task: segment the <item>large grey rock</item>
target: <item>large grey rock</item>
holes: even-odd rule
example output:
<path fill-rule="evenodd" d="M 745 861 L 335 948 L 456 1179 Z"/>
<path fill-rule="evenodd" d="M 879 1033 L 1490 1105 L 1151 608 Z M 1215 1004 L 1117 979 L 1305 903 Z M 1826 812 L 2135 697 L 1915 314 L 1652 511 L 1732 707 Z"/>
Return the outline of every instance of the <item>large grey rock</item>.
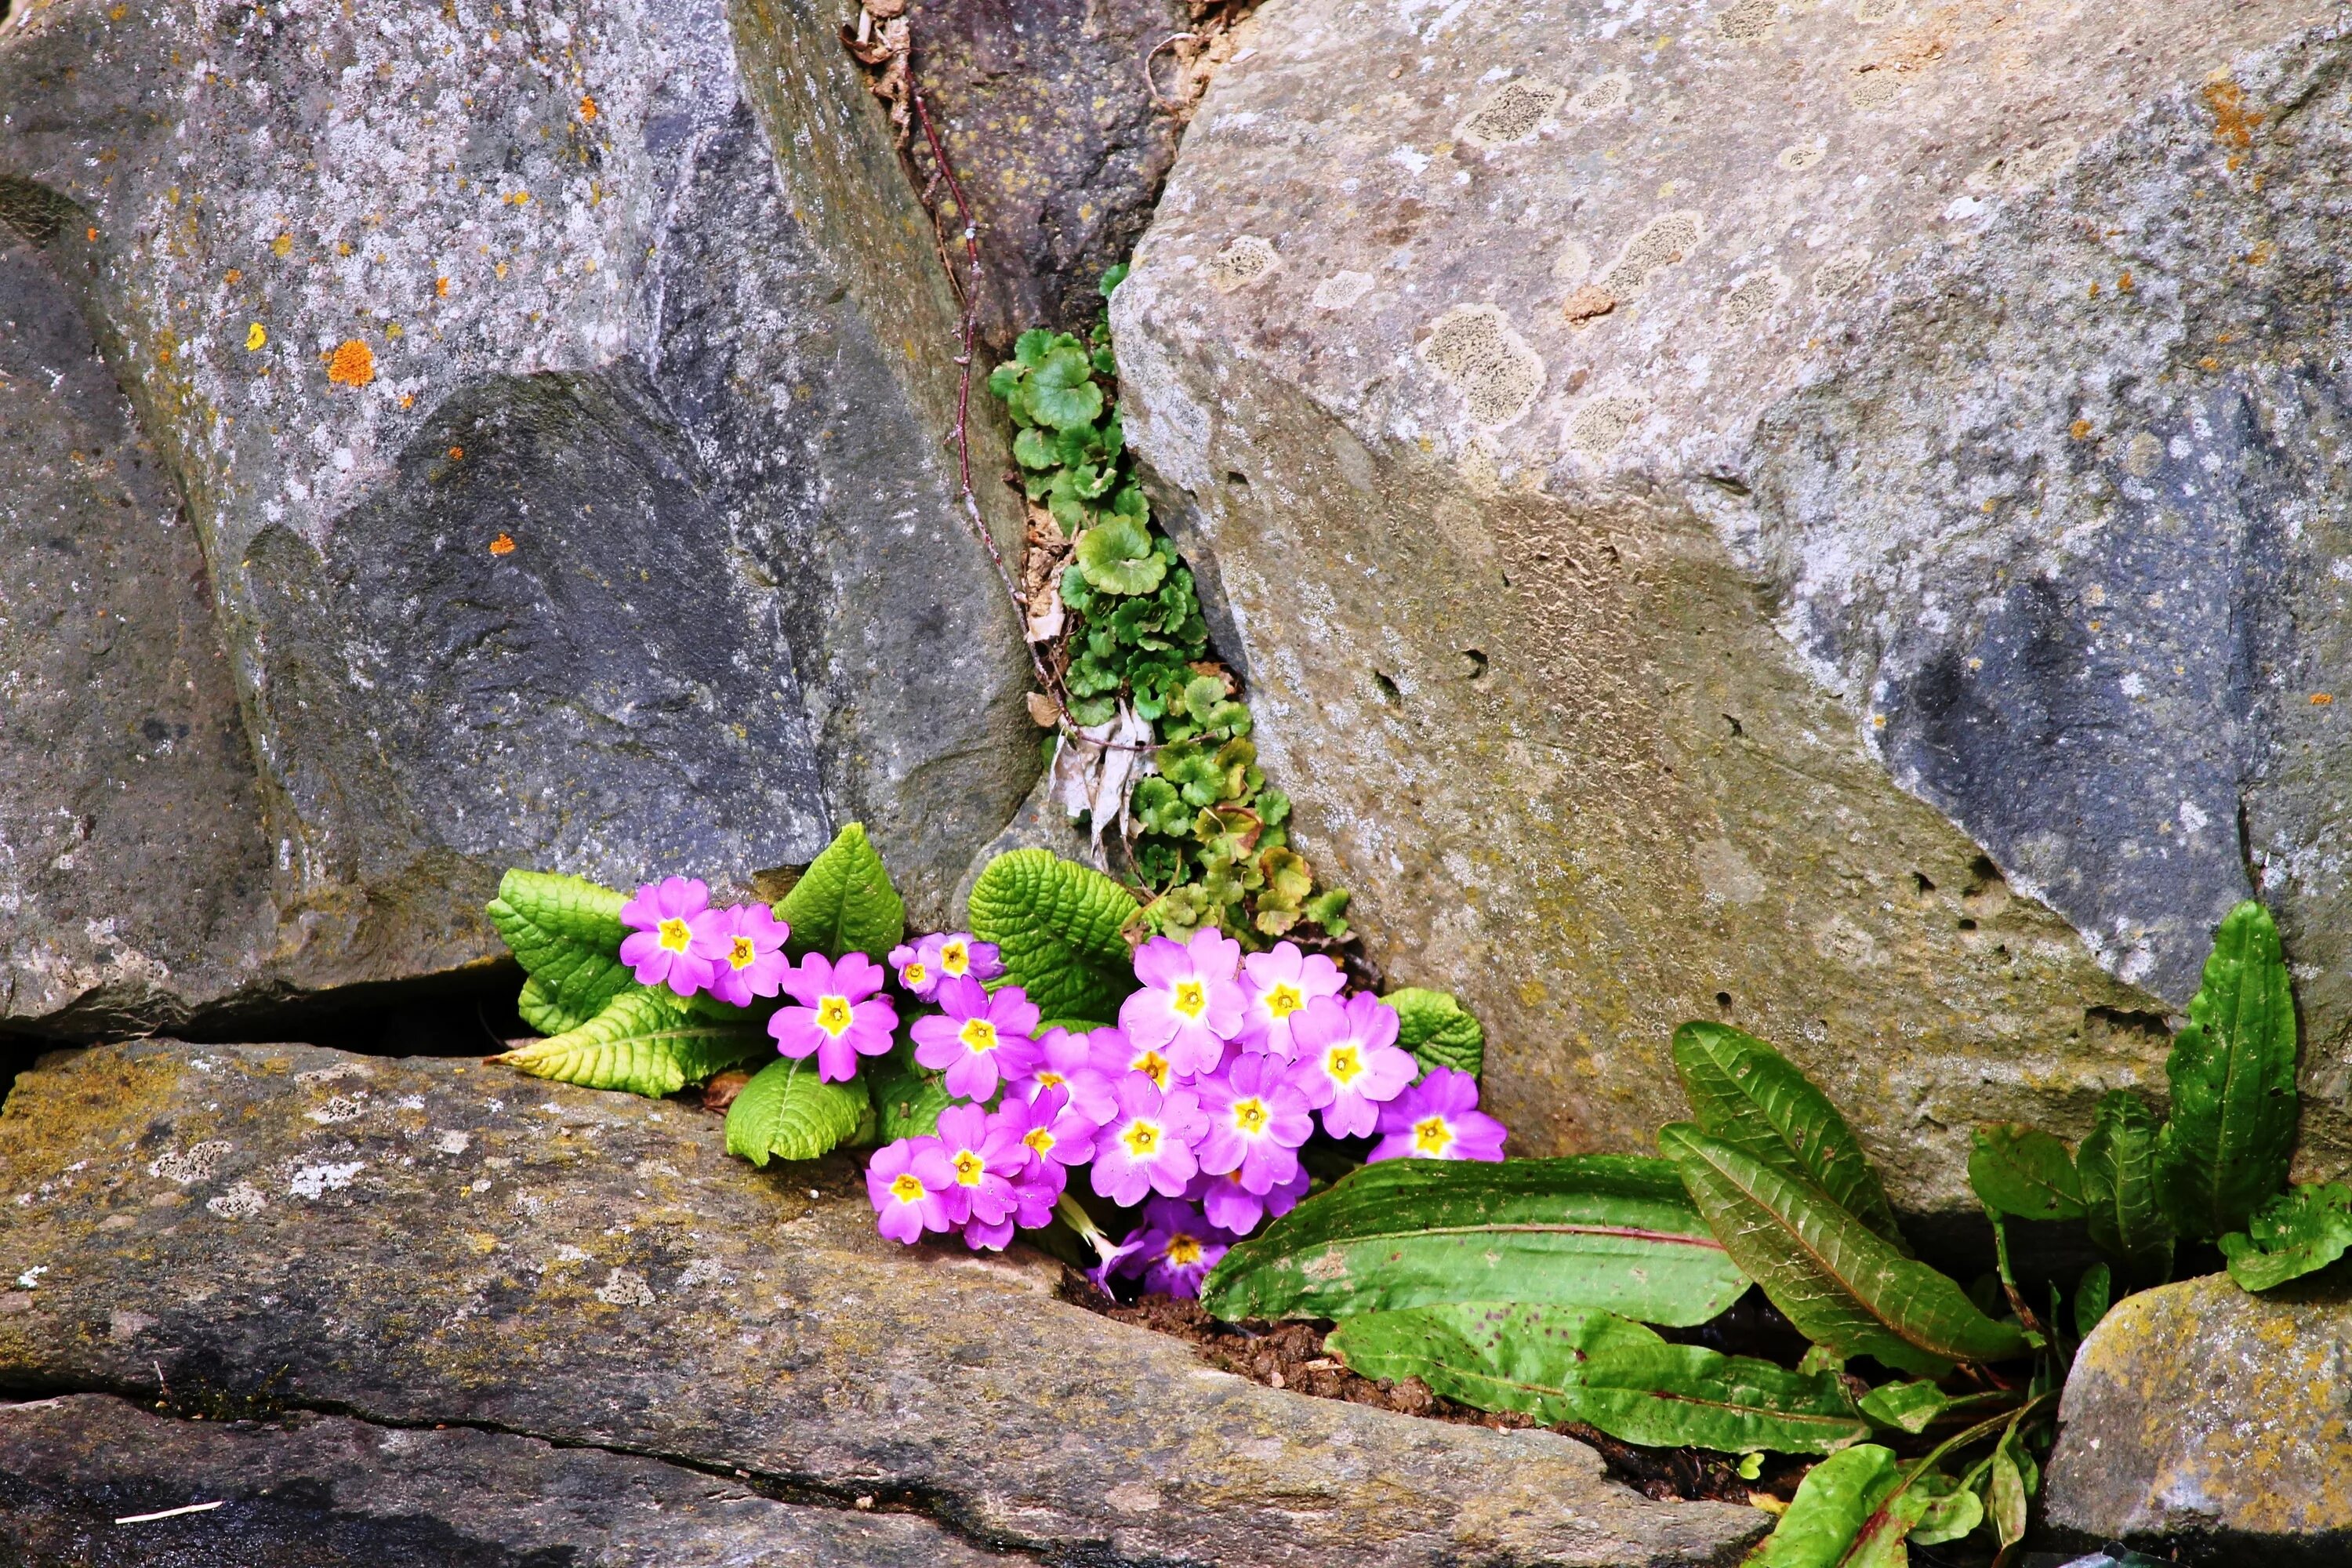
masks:
<path fill-rule="evenodd" d="M 2210 1563 L 2341 1564 L 2352 1552 L 2352 1435 L 2345 1415 L 2352 1402 L 2352 1295 L 2342 1281 L 2302 1281 L 2258 1297 L 2240 1290 L 2226 1275 L 2212 1275 L 2132 1296 L 2117 1305 L 2078 1350 L 2061 1405 L 2061 1437 L 2050 1463 L 2045 1512 L 2053 1525 L 2081 1537 L 2178 1549 L 2182 1561 Z"/>
<path fill-rule="evenodd" d="M 1598 1455 L 1564 1436 L 1439 1423 L 1274 1390 L 1205 1367 L 1181 1342 L 1116 1324 L 1055 1299 L 1058 1267 L 1024 1250 L 1001 1258 L 889 1244 L 875 1235 L 860 1173 L 845 1159 L 760 1173 L 723 1154 L 718 1121 L 679 1105 L 551 1085 L 474 1062 L 370 1059 L 302 1046 L 211 1047 L 142 1042 L 53 1058 L 17 1081 L 0 1122 L 0 1387 L 117 1392 L 178 1398 L 321 1408 L 386 1425 L 463 1424 L 750 1475 L 764 1485 L 914 1503 L 968 1539 L 1096 1563 L 1728 1564 L 1769 1521 L 1743 1507 L 1652 1503 L 1603 1476 Z"/>
<path fill-rule="evenodd" d="M 1263 753 L 1297 803 L 1303 841 L 1394 976 L 1457 989 L 1490 1020 L 1492 1094 L 1529 1149 L 1640 1146 L 1679 1107 L 1662 1058 L 1677 1018 L 1721 1016 L 1775 1037 L 1849 1109 L 1906 1206 L 1965 1208 L 1965 1128 L 2005 1117 L 2079 1131 L 2102 1088 L 2160 1083 L 2164 1013 L 2190 993 L 2214 921 L 2259 878 L 2305 970 L 2314 1153 L 2342 1151 L 2347 1062 L 2338 706 L 2325 701 L 2345 620 L 2334 361 L 2346 46 L 2314 3 L 2174 4 L 2116 17 L 2050 4 L 1995 14 L 1907 3 L 1680 5 L 1643 16 L 1579 0 L 1487 11 L 1342 0 L 1277 0 L 1206 99 L 1115 311 L 1129 437 L 1159 473 L 1162 513 L 1215 568 L 1252 679 Z"/>
<path fill-rule="evenodd" d="M 478 909 L 507 864 L 549 865 L 613 881 L 687 869 L 729 883 L 810 858 L 841 820 L 863 818 L 921 918 L 939 919 L 971 850 L 1002 826 L 1035 773 L 1021 699 L 1028 674 L 1013 615 L 953 504 L 953 303 L 878 112 L 833 34 L 831 9 L 799 0 L 570 0 L 518 16 L 417 3 L 358 12 L 314 0 L 250 13 L 198 1 L 124 10 L 89 0 L 49 0 L 0 33 L 0 177 L 71 212 L 47 246 L 165 461 L 202 541 L 258 771 L 272 862 L 277 983 L 300 988 L 447 970 L 495 950 Z M 988 486 L 994 525 L 1016 533 L 1010 500 Z M 1003 459 L 983 430 L 982 471 Z"/>
<path fill-rule="evenodd" d="M 205 560 L 176 495 L 63 285 L 27 237 L 49 238 L 68 215 L 31 192 L 0 187 L 0 560 L 7 563 L 0 609 L 0 1018 L 45 1017 L 54 1027 L 98 1032 L 171 1015 L 177 993 L 220 994 L 268 949 L 269 871 L 251 758 L 213 611 Z"/>
<path fill-rule="evenodd" d="M 968 1568 L 1027 1560 L 966 1546 L 935 1523 L 909 1513 L 859 1511 L 851 1499 L 823 1506 L 772 1500 L 743 1484 L 654 1460 L 474 1430 L 391 1428 L 332 1415 L 218 1423 L 154 1415 L 107 1395 L 80 1394 L 0 1406 L 0 1547 L 16 1568 Z M 160 1520 L 140 1517 L 189 1507 L 202 1510 Z"/>

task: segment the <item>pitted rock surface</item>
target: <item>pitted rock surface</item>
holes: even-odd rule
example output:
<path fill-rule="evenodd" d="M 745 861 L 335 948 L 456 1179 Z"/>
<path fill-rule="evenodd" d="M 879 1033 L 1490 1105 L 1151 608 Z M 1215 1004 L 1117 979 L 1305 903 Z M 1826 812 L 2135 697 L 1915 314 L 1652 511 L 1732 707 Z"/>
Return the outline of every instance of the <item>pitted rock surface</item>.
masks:
<path fill-rule="evenodd" d="M 1261 12 L 1255 48 L 1212 86 L 1114 313 L 1129 438 L 1158 473 L 1162 514 L 1214 569 L 1254 681 L 1260 747 L 1297 805 L 1303 839 L 1398 979 L 1454 988 L 1490 1022 L 1493 1095 L 1528 1149 L 1640 1146 L 1677 1109 L 1663 1047 L 1677 1019 L 1722 1016 L 1774 1037 L 1849 1110 L 1906 1206 L 1965 1208 L 1965 1126 L 2011 1116 L 2076 1132 L 2102 1088 L 2159 1082 L 2163 1014 L 2192 992 L 2215 921 L 2257 880 L 2306 972 L 2308 1151 L 2342 1150 L 2347 1064 L 2338 702 L 2352 538 L 2337 538 L 2340 211 L 2330 184 L 2352 138 L 2344 40 L 2326 6 L 2286 0 L 2106 13 L 2067 5 L 1671 5 L 1643 11 L 1565 0 L 1491 12 L 1406 0 L 1295 0 Z"/>
<path fill-rule="evenodd" d="M 1029 1560 L 971 1548 L 919 1516 L 773 1501 L 741 1483 L 647 1459 L 473 1430 L 390 1428 L 344 1418 L 296 1415 L 225 1423 L 154 1415 L 107 1395 L 75 1395 L 0 1406 L 0 1546 L 18 1568 L 969 1568 Z M 202 1510 L 158 1520 L 142 1517 L 192 1507 Z"/>
<path fill-rule="evenodd" d="M 174 1399 L 326 1408 L 381 1425 L 448 1422 L 748 1473 L 764 1485 L 914 1505 L 971 1542 L 1085 1563 L 1714 1564 L 1733 1563 L 1769 1521 L 1751 1509 L 1652 1502 L 1606 1479 L 1593 1451 L 1560 1436 L 1442 1424 L 1265 1388 L 1203 1366 L 1181 1342 L 1111 1322 L 1055 1299 L 1057 1267 L 1024 1251 L 999 1258 L 897 1246 L 877 1237 L 856 1166 L 842 1160 L 757 1172 L 723 1153 L 719 1121 L 688 1107 L 547 1084 L 475 1062 L 367 1059 L 305 1046 L 210 1047 L 145 1042 L 54 1057 L 19 1080 L 0 1120 L 0 1385 L 21 1390 L 99 1390 L 155 1399 L 159 1369 Z"/>
<path fill-rule="evenodd" d="M 2179 1551 L 2184 1563 L 2341 1563 L 2352 1548 L 2352 1292 L 2337 1272 L 2256 1295 L 2242 1291 L 2225 1275 L 2207 1276 L 2131 1296 L 2116 1306 L 2077 1352 L 2061 1404 L 2061 1439 L 2050 1460 L 2046 1505 L 2050 1523 L 2087 1541 L 2113 1539 Z"/>
<path fill-rule="evenodd" d="M 306 0 L 262 10 L 199 0 L 126 10 L 89 0 L 45 0 L 0 32 L 0 179 L 54 214 L 46 246 L 189 506 L 258 763 L 276 941 L 266 967 L 289 986 L 388 979 L 460 965 L 496 951 L 478 908 L 508 864 L 551 866 L 615 882 L 685 869 L 730 884 L 811 858 L 842 820 L 864 819 L 920 917 L 936 923 L 971 851 L 1003 825 L 1034 775 L 1017 626 L 953 504 L 954 303 L 879 114 L 821 10 L 796 0 L 576 0 L 527 10 L 416 3 L 358 12 Z M 1018 530 L 1009 501 L 989 485 L 997 526 Z M 93 539 L 118 523 L 104 510 L 79 520 Z M 1003 459 L 983 430 L 981 470 Z"/>

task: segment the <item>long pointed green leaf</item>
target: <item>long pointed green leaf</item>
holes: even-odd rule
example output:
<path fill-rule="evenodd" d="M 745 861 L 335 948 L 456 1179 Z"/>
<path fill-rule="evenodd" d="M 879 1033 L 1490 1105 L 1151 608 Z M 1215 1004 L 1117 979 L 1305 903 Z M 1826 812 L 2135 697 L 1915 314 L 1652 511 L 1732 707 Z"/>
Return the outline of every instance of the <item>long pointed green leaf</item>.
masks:
<path fill-rule="evenodd" d="M 2084 1205 L 2076 1166 L 2062 1142 L 2053 1135 L 2017 1122 L 1979 1125 L 1974 1135 L 1969 1168 L 1971 1185 L 1985 1206 L 1997 1214 L 2025 1219 L 2053 1221 L 2083 1218 Z"/>
<path fill-rule="evenodd" d="M 1894 1451 L 1877 1444 L 1860 1444 L 1832 1456 L 1805 1474 L 1789 1508 L 1769 1535 L 1748 1560 L 1748 1568 L 1836 1568 L 1845 1561 L 1861 1531 L 1898 1481 L 1898 1465 Z"/>
<path fill-rule="evenodd" d="M 1729 1356 L 1698 1346 L 1670 1344 L 1648 1328 L 1599 1310 L 1492 1302 L 1431 1306 L 1352 1317 L 1328 1336 L 1326 1348 L 1354 1371 L 1373 1377 L 1419 1376 L 1439 1394 L 1483 1409 L 1525 1413 L 1546 1425 L 1582 1420 L 1623 1441 L 1663 1447 L 1696 1446 L 1728 1452 L 1830 1453 L 1865 1437 L 1869 1429 L 1841 1379 L 1833 1373 L 1801 1373 L 1755 1358 Z"/>
<path fill-rule="evenodd" d="M 1748 1281 L 1692 1206 L 1672 1168 L 1664 1162 L 1620 1155 L 1493 1163 L 1399 1160 L 1362 1167 L 1230 1250 L 1202 1285 L 1202 1305 L 1221 1319 L 1349 1316 L 1451 1301 L 1499 1300 L 1606 1309 L 1637 1320 L 1676 1326 L 1703 1322 L 1731 1304 Z"/>
<path fill-rule="evenodd" d="M 1041 849 L 1021 849 L 999 856 L 986 867 L 970 894 L 969 911 L 973 934 L 998 946 L 1009 984 L 1019 984 L 1046 1019 L 1085 1020 L 1100 1026 L 1116 1021 L 1121 1002 L 1136 988 L 1131 952 L 1122 931 L 1137 908 L 1133 897 L 1108 876 Z"/>
<path fill-rule="evenodd" d="M 1874 1169 L 1843 1116 L 1806 1077 L 1769 1044 L 1727 1025 L 1695 1020 L 1676 1028 L 1671 1047 L 1697 1124 L 1706 1134 L 1759 1161 L 1801 1177 L 1906 1256 L 1910 1252 Z"/>
<path fill-rule="evenodd" d="M 624 1090 L 650 1097 L 667 1095 L 744 1059 L 767 1043 L 766 1034 L 756 1023 L 725 1022 L 691 1016 L 667 993 L 639 987 L 616 995 L 594 1018 L 576 1028 L 494 1058 L 531 1075 L 590 1088 Z"/>
<path fill-rule="evenodd" d="M 2198 991 L 2189 1006 L 2189 1023 L 2176 1038 L 2167 1066 L 2172 1098 L 2170 1119 L 2161 1133 L 2158 1160 L 2159 1188 L 2169 1216 L 2184 1235 L 2209 1238 L 2243 1227 L 2254 1209 L 2285 1186 L 2297 1124 L 2296 1030 L 2290 984 L 2275 925 L 2263 905 L 2249 900 L 2234 908 L 2221 924 Z"/>
<path fill-rule="evenodd" d="M 2231 1279 L 2244 1290 L 2260 1292 L 2335 1264 L 2352 1245 L 2352 1186 L 2332 1183 L 2294 1186 L 2257 1211 L 2246 1230 L 2223 1236 L 2220 1243 Z"/>
<path fill-rule="evenodd" d="M 530 977 L 519 1005 L 527 1023 L 547 1034 L 561 1033 L 591 1020 L 614 996 L 635 983 L 616 954 L 625 932 L 619 915 L 625 895 L 569 875 L 509 869 L 501 879 L 499 895 L 486 907 L 486 915 Z"/>
<path fill-rule="evenodd" d="M 2023 1354 L 2029 1347 L 2021 1332 L 1978 1311 L 1958 1284 L 1925 1264 L 1905 1258 L 1856 1218 L 1825 1199 L 1811 1184 L 1685 1124 L 1670 1124 L 1659 1132 L 1661 1146 L 1675 1162 L 1695 1203 L 1738 1263 L 1751 1275 L 1798 1331 L 1840 1355 L 1869 1355 L 1892 1367 L 1925 1377 L 1941 1377 L 1956 1361 L 1993 1361 Z"/>
<path fill-rule="evenodd" d="M 2161 1283 L 2171 1273 L 2174 1247 L 2173 1229 L 2159 1203 L 2158 1181 L 2158 1124 L 2143 1102 L 2130 1091 L 2116 1089 L 2102 1097 L 2092 1129 L 2078 1148 L 2075 1162 L 2088 1232 L 2095 1243 L 2132 1286 Z"/>
<path fill-rule="evenodd" d="M 762 1168 L 773 1158 L 793 1161 L 814 1159 L 852 1138 L 873 1108 L 863 1079 L 841 1083 L 822 1082 L 814 1062 L 779 1059 L 767 1065 L 744 1086 L 729 1108 L 725 1126 L 727 1150 Z"/>
<path fill-rule="evenodd" d="M 791 926 L 790 950 L 798 953 L 819 952 L 835 961 L 854 951 L 865 953 L 879 963 L 905 938 L 905 904 L 892 886 L 883 861 L 868 841 L 861 823 L 845 824 L 833 841 L 808 868 L 774 911 Z"/>

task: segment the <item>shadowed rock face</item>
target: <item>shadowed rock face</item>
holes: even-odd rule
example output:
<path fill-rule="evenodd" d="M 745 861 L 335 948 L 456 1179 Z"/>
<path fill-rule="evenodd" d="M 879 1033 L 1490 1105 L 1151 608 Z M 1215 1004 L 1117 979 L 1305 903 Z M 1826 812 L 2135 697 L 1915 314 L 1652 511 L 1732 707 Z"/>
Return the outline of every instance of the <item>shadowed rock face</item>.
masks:
<path fill-rule="evenodd" d="M 964 1568 L 1028 1560 L 968 1547 L 933 1522 L 911 1515 L 775 1502 L 740 1483 L 653 1460 L 479 1431 L 392 1428 L 344 1418 L 295 1415 L 226 1424 L 158 1416 L 106 1395 L 76 1395 L 0 1406 L 0 1539 L 19 1568 L 630 1568 L 690 1563 L 729 1568 L 814 1568 L 835 1563 L 886 1568 Z M 205 1511 L 119 1526 L 116 1520 L 207 1503 Z"/>
<path fill-rule="evenodd" d="M 759 1173 L 723 1154 L 718 1121 L 677 1104 L 548 1085 L 478 1063 L 368 1059 L 302 1046 L 207 1047 L 145 1043 L 54 1058 L 19 1080 L 0 1120 L 0 1166 L 17 1198 L 1 1205 L 0 1342 L 0 1386 L 156 1396 L 158 1366 L 173 1397 L 203 1408 L 330 1409 L 380 1425 L 463 1424 L 750 1475 L 763 1486 L 916 1506 L 967 1541 L 1098 1563 L 1709 1564 L 1731 1563 L 1769 1521 L 1748 1508 L 1653 1503 L 1605 1479 L 1594 1452 L 1558 1435 L 1447 1425 L 1271 1390 L 1202 1366 L 1181 1342 L 1115 1324 L 1054 1298 L 1058 1268 L 1022 1249 L 1002 1258 L 896 1246 L 877 1237 L 858 1170 L 844 1159 Z"/>
<path fill-rule="evenodd" d="M 478 910 L 507 864 L 551 866 L 615 882 L 683 869 L 728 884 L 811 858 L 842 820 L 865 820 L 921 921 L 938 922 L 971 851 L 1003 826 L 1034 776 L 1016 626 L 952 502 L 953 303 L 877 110 L 824 17 L 803 4 L 583 0 L 516 17 L 424 5 L 360 14 L 308 0 L 258 13 L 197 1 L 134 10 L 54 0 L 0 34 L 0 178 L 42 225 L 45 253 L 133 404 L 201 542 L 261 798 L 241 814 L 274 864 L 265 902 L 247 886 L 238 913 L 259 925 L 234 974 L 173 964 L 148 1023 L 269 987 L 305 989 L 446 971 L 495 951 Z M 19 984 L 12 1022 L 74 1033 L 71 1001 Z M 68 519 L 93 550 L 131 524 L 109 505 Z M 42 306 L 70 336 L 62 295 Z M 104 882 L 72 892 L 96 913 Z M 1003 459 L 982 432 L 981 471 Z"/>
<path fill-rule="evenodd" d="M 2341 1563 L 2352 1548 L 2352 1443 L 2343 1415 L 2352 1396 L 2352 1301 L 2341 1279 L 2300 1281 L 2258 1297 L 2240 1290 L 2226 1275 L 2213 1275 L 2141 1293 L 2120 1301 L 2078 1351 L 2061 1406 L 2062 1435 L 2050 1461 L 2046 1508 L 2051 1524 L 2077 1537 L 2174 1546 L 2191 1563 Z"/>
<path fill-rule="evenodd" d="M 2160 1084 L 2164 1013 L 2192 992 L 2214 921 L 2259 878 L 2304 972 L 2313 1153 L 2340 1148 L 2345 1083 L 2336 714 L 2329 681 L 2346 619 L 2336 527 L 2338 220 L 2323 192 L 2347 150 L 2343 47 L 2310 4 L 2183 5 L 2116 20 L 2066 6 L 1677 5 L 1642 18 L 1566 0 L 1474 18 L 1455 8 L 1309 0 L 1274 9 L 1204 101 L 1115 314 L 1129 439 L 1158 470 L 1163 513 L 1214 567 L 1252 675 L 1261 744 L 1326 875 L 1355 889 L 1368 941 L 1398 980 L 1454 988 L 1490 1021 L 1490 1093 L 1529 1150 L 1641 1146 L 1679 1107 L 1663 1056 L 1676 1019 L 1722 1016 L 1773 1037 L 1849 1110 L 1907 1207 L 1965 1208 L 1965 1126 L 2011 1116 L 2077 1132 L 2101 1089 Z"/>

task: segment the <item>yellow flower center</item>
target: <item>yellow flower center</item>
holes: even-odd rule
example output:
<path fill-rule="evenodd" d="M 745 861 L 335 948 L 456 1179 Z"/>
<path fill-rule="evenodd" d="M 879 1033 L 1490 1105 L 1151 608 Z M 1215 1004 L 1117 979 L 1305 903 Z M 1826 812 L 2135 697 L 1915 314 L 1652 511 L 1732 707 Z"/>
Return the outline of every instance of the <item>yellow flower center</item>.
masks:
<path fill-rule="evenodd" d="M 972 1186 L 979 1184 L 985 1171 L 984 1162 L 975 1152 L 968 1149 L 958 1152 L 954 1158 L 953 1164 L 956 1179 L 961 1185 Z"/>
<path fill-rule="evenodd" d="M 1143 1073 L 1150 1077 L 1156 1086 L 1164 1091 L 1167 1087 L 1171 1071 L 1169 1060 L 1156 1050 L 1148 1050 L 1130 1063 L 1130 1068 Z"/>
<path fill-rule="evenodd" d="M 925 983 L 927 976 L 927 967 L 919 963 L 911 963 L 906 966 L 902 973 L 903 982 L 910 987 L 919 987 Z"/>
<path fill-rule="evenodd" d="M 1034 1074 L 1034 1080 L 1042 1087 L 1058 1087 L 1064 1085 L 1066 1080 L 1062 1075 L 1050 1069 L 1041 1069 Z"/>
<path fill-rule="evenodd" d="M 1197 1019 L 1205 1008 L 1205 988 L 1200 982 L 1188 980 L 1179 983 L 1175 990 L 1172 1006 L 1188 1017 Z"/>
<path fill-rule="evenodd" d="M 1202 1242 L 1191 1236 L 1180 1234 L 1170 1238 L 1166 1247 L 1166 1258 L 1168 1261 L 1180 1267 L 1194 1265 L 1201 1261 L 1202 1255 Z"/>
<path fill-rule="evenodd" d="M 1364 1069 L 1358 1048 L 1351 1044 L 1331 1047 L 1327 1053 L 1326 1068 L 1327 1075 L 1342 1085 L 1348 1084 Z"/>
<path fill-rule="evenodd" d="M 1276 1020 L 1283 1019 L 1304 1005 L 1305 998 L 1299 990 L 1286 984 L 1277 984 L 1266 996 L 1265 1003 L 1267 1012 Z"/>
<path fill-rule="evenodd" d="M 1441 1155 L 1455 1138 L 1444 1117 L 1433 1115 L 1413 1123 L 1413 1145 L 1417 1153 L 1428 1155 Z"/>
<path fill-rule="evenodd" d="M 951 942 L 942 946 L 940 960 L 941 970 L 950 976 L 961 976 L 967 973 L 969 966 L 969 954 L 964 943 Z"/>
<path fill-rule="evenodd" d="M 815 1024 L 837 1039 L 850 1026 L 853 1020 L 853 1010 L 846 997 L 835 994 L 822 995 L 815 1012 Z"/>
<path fill-rule="evenodd" d="M 1162 1131 L 1155 1124 L 1139 1120 L 1131 1123 L 1120 1136 L 1131 1157 L 1139 1160 L 1155 1157 Z"/>
<path fill-rule="evenodd" d="M 748 937 L 737 934 L 731 941 L 729 955 L 729 963 L 733 969 L 740 970 L 748 967 L 756 961 L 758 955 L 755 946 Z"/>
<path fill-rule="evenodd" d="M 902 1204 L 910 1204 L 920 1200 L 926 1194 L 922 1182 L 911 1172 L 899 1173 L 891 1183 L 887 1190 L 892 1197 Z"/>
<path fill-rule="evenodd" d="M 997 1032 L 992 1022 L 983 1017 L 975 1017 L 965 1020 L 959 1032 L 959 1038 L 971 1052 L 983 1054 L 995 1048 L 999 1042 Z"/>
<path fill-rule="evenodd" d="M 1269 1119 L 1267 1109 L 1262 1100 L 1254 1098 L 1234 1102 L 1231 1110 L 1233 1124 L 1236 1130 L 1245 1135 L 1255 1137 L 1264 1133 Z"/>
<path fill-rule="evenodd" d="M 677 917 L 662 921 L 657 928 L 658 943 L 663 949 L 675 952 L 685 953 L 691 945 L 692 931 L 688 921 Z"/>
<path fill-rule="evenodd" d="M 1040 1155 L 1048 1154 L 1057 1141 L 1047 1128 L 1037 1127 L 1025 1134 L 1023 1141 L 1031 1149 Z"/>

